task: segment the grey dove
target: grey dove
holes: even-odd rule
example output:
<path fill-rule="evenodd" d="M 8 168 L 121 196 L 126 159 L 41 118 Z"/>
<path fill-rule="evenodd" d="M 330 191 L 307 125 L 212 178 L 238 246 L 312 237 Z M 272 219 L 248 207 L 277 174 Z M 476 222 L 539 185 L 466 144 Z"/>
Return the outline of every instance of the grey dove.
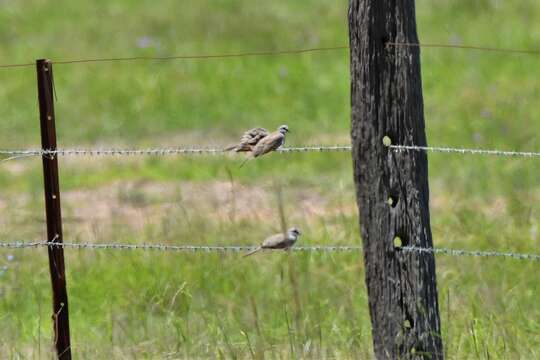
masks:
<path fill-rule="evenodd" d="M 260 127 L 254 128 L 247 131 L 243 134 L 241 138 L 239 143 L 231 146 L 224 149 L 225 151 L 246 152 L 252 151 L 254 147 L 262 138 L 266 137 L 269 133 L 266 129 Z"/>
<path fill-rule="evenodd" d="M 293 227 L 288 230 L 286 234 L 282 233 L 276 234 L 266 238 L 260 246 L 244 255 L 246 257 L 254 254 L 264 249 L 282 249 L 286 250 L 293 246 L 296 242 L 301 233 L 297 228 Z"/>
<path fill-rule="evenodd" d="M 289 130 L 287 125 L 281 125 L 278 130 L 267 135 L 258 141 L 253 147 L 248 157 L 240 166 L 241 167 L 248 161 L 268 153 L 276 150 L 284 144 L 285 140 L 285 135 Z"/>

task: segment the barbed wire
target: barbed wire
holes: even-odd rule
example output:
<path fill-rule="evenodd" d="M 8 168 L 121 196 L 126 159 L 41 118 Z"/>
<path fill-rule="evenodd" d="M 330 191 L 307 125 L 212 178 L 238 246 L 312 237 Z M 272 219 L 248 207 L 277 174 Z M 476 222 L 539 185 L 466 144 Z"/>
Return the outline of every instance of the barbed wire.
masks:
<path fill-rule="evenodd" d="M 0 248 L 12 248 L 17 249 L 46 247 L 50 246 L 53 247 L 83 249 L 92 249 L 101 250 L 105 249 L 116 250 L 151 250 L 181 252 L 241 252 L 254 250 L 258 246 L 241 246 L 237 245 L 223 246 L 191 245 L 147 244 L 96 243 L 78 243 L 66 242 L 62 243 L 41 241 L 42 242 L 22 242 L 0 242 Z M 540 261 L 540 254 L 536 254 L 505 252 L 488 251 L 442 248 L 424 248 L 412 246 L 407 246 L 399 249 L 401 251 L 415 253 L 428 253 L 454 256 L 477 257 L 497 257 L 510 258 L 519 260 Z M 362 246 L 350 245 L 338 245 L 334 246 L 322 245 L 320 246 L 296 246 L 291 248 L 292 251 L 301 252 L 358 252 L 362 251 Z"/>
<path fill-rule="evenodd" d="M 66 156 L 156 156 L 189 155 L 217 155 L 229 152 L 221 148 L 206 148 L 184 147 L 182 148 L 159 148 L 137 149 L 67 149 L 47 150 L 37 149 L 15 150 L 0 150 L 0 156 L 8 156 L 0 161 L 5 161 L 34 156 L 53 156 L 57 155 Z M 410 151 L 436 152 L 481 155 L 487 155 L 503 157 L 540 157 L 540 152 L 528 152 L 487 149 L 418 146 L 412 145 L 388 145 L 389 148 L 397 152 Z M 351 145 L 315 145 L 311 146 L 286 147 L 275 150 L 279 153 L 308 152 L 347 152 L 351 151 Z"/>
<path fill-rule="evenodd" d="M 159 148 L 137 149 L 68 149 L 46 150 L 38 149 L 16 150 L 0 150 L 0 155 L 9 156 L 4 161 L 16 159 L 24 157 L 39 156 L 71 155 L 74 156 L 137 156 L 141 155 L 156 156 L 179 155 L 217 155 L 232 152 L 227 151 L 222 148 L 193 148 L 185 147 L 183 148 Z M 350 145 L 315 145 L 311 146 L 286 147 L 275 150 L 280 153 L 305 152 L 343 152 L 352 150 Z"/>
<path fill-rule="evenodd" d="M 502 252 L 489 251 L 467 250 L 460 249 L 438 248 L 423 248 L 412 246 L 407 247 L 402 247 L 402 250 L 411 252 L 426 253 L 440 254 L 454 256 L 477 257 L 503 257 L 516 259 L 523 260 L 540 261 L 540 254 L 513 253 L 509 252 L 504 253 Z"/>
<path fill-rule="evenodd" d="M 509 151 L 502 150 L 480 149 L 461 148 L 443 147 L 430 147 L 426 146 L 404 145 L 388 145 L 389 148 L 393 150 L 398 152 L 410 150 L 413 151 L 434 152 L 453 153 L 466 154 L 487 155 L 507 157 L 540 157 L 540 152 L 531 152 Z"/>
<path fill-rule="evenodd" d="M 520 54 L 540 55 L 540 50 L 532 49 L 514 49 L 504 48 L 486 47 L 474 45 L 445 44 L 435 43 L 409 43 L 387 42 L 386 45 L 387 47 L 391 46 L 398 47 L 412 47 L 435 48 L 448 48 L 469 50 L 473 50 L 491 52 L 515 53 Z"/>
<path fill-rule="evenodd" d="M 55 247 L 83 249 L 103 249 L 126 250 L 157 250 L 168 251 L 191 252 L 240 252 L 254 250 L 258 246 L 242 246 L 238 245 L 224 246 L 190 245 L 149 244 L 130 244 L 108 243 L 75 243 L 65 242 L 61 243 L 55 242 L 0 242 L 0 248 L 31 248 L 52 246 Z M 357 251 L 361 250 L 361 246 L 297 246 L 290 249 L 294 251 L 309 252 L 317 252 L 328 251 L 332 252 Z"/>

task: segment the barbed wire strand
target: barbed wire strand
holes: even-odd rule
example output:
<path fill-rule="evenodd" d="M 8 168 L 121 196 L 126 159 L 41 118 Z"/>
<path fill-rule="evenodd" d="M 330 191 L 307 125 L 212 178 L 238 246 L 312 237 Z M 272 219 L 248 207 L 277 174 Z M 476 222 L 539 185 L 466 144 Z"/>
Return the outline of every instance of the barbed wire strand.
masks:
<path fill-rule="evenodd" d="M 473 50 L 489 52 L 515 53 L 520 54 L 540 55 L 540 50 L 532 49 L 515 49 L 503 48 L 487 47 L 472 45 L 447 44 L 433 43 L 409 43 L 387 42 L 386 45 L 387 47 L 391 46 L 398 47 L 411 47 L 434 48 L 449 48 L 456 49 Z"/>
<path fill-rule="evenodd" d="M 393 150 L 398 152 L 405 151 L 416 151 L 431 152 L 454 153 L 464 154 L 487 155 L 507 157 L 540 157 L 540 152 L 532 152 L 510 151 L 501 150 L 483 149 L 460 148 L 444 147 L 430 147 L 426 146 L 404 145 L 388 145 L 389 148 Z"/>
<path fill-rule="evenodd" d="M 489 251 L 467 250 L 461 249 L 439 248 L 423 248 L 412 246 L 407 247 L 403 247 L 402 250 L 411 252 L 426 253 L 430 253 L 454 256 L 477 257 L 499 257 L 510 258 L 522 260 L 540 261 L 540 254 L 531 254 L 521 253 L 503 252 Z"/>
<path fill-rule="evenodd" d="M 104 249 L 127 250 L 155 250 L 193 252 L 240 252 L 254 250 L 258 246 L 237 246 L 239 245 L 228 246 L 185 245 L 147 244 L 131 244 L 109 243 L 75 243 L 65 242 L 61 243 L 55 242 L 0 242 L 0 248 L 31 248 L 52 246 L 65 248 L 88 249 Z M 309 252 L 326 251 L 336 252 L 345 251 L 361 251 L 361 246 L 298 246 L 291 249 L 294 251 L 311 251 Z"/>
<path fill-rule="evenodd" d="M 11 156 L 4 161 L 15 159 L 20 157 L 35 156 L 53 156 L 58 155 L 91 156 L 131 156 L 144 155 L 155 156 L 178 155 L 214 155 L 234 152 L 227 151 L 222 148 L 191 148 L 159 148 L 137 149 L 68 149 L 46 150 L 38 149 L 16 150 L 0 150 L 0 155 Z M 352 150 L 350 145 L 316 145 L 312 146 L 286 147 L 275 150 L 280 153 L 305 152 L 326 152 L 339 151 L 343 152 Z"/>
<path fill-rule="evenodd" d="M 106 58 L 94 58 L 63 60 L 51 60 L 52 63 L 61 65 L 66 64 L 88 63 L 105 62 L 147 61 L 187 60 L 202 60 L 221 59 L 266 56 L 275 56 L 301 54 L 315 52 L 322 52 L 348 49 L 350 46 L 344 45 L 342 46 L 304 48 L 304 49 L 255 51 L 235 53 L 190 55 L 155 56 L 114 57 Z M 35 63 L 22 63 L 20 64 L 12 64 L 0 65 L 0 68 L 10 68 L 35 66 Z"/>
<path fill-rule="evenodd" d="M 95 249 L 132 250 L 154 250 L 184 252 L 241 252 L 253 250 L 258 246 L 222 246 L 188 245 L 150 244 L 131 244 L 109 243 L 76 243 L 66 242 L 62 243 L 54 242 L 18 242 L 0 242 L 0 248 L 14 248 L 18 249 L 44 247 L 50 246 L 66 248 L 85 249 Z M 540 261 L 540 254 L 535 254 L 504 252 L 472 250 L 444 248 L 423 248 L 413 246 L 401 247 L 399 251 L 418 253 L 430 253 L 454 256 L 477 257 L 499 257 L 516 259 L 521 260 Z M 345 252 L 362 251 L 362 247 L 353 245 L 344 245 L 342 246 L 298 246 L 291 248 L 292 251 L 305 252 Z"/>
<path fill-rule="evenodd" d="M 145 155 L 150 156 L 185 155 L 215 155 L 229 153 L 221 148 L 194 148 L 159 148 L 137 149 L 68 149 L 46 150 L 37 149 L 15 150 L 0 150 L 0 155 L 9 156 L 4 161 L 16 159 L 23 157 L 40 156 L 53 156 L 57 155 L 74 156 L 141 156 Z M 483 155 L 487 155 L 505 157 L 540 157 L 540 152 L 528 152 L 487 149 L 458 148 L 448 147 L 435 147 L 408 145 L 388 145 L 389 148 L 396 152 L 409 151 L 437 152 L 448 153 Z M 315 145 L 311 146 L 287 147 L 276 150 L 279 153 L 306 152 L 346 152 L 351 151 L 351 145 Z"/>
<path fill-rule="evenodd" d="M 0 163 L 15 160 L 29 157 L 36 156 L 35 154 L 20 154 L 18 155 L 14 155 L 0 160 Z"/>

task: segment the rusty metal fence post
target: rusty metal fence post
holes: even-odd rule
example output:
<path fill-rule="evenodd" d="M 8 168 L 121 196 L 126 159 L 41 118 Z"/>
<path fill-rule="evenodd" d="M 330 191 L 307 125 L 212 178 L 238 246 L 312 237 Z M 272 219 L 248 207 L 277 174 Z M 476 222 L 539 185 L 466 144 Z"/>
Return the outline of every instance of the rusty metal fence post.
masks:
<path fill-rule="evenodd" d="M 59 246 L 49 245 L 48 252 L 53 298 L 53 311 L 54 343 L 58 358 L 64 360 L 71 359 L 70 334 L 69 330 L 68 299 L 67 295 L 63 248 Z M 36 61 L 38 95 L 40 116 L 42 150 L 56 150 L 56 138 L 53 85 L 53 69 L 51 60 L 40 59 Z M 57 154 L 42 154 L 47 232 L 47 241 L 53 243 L 63 243 L 58 167 Z"/>

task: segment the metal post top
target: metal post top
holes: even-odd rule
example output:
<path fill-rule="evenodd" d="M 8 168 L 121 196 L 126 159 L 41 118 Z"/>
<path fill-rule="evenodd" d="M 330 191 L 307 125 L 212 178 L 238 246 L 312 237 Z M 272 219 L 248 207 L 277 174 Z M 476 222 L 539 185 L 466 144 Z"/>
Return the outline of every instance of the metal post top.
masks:
<path fill-rule="evenodd" d="M 52 68 L 52 64 L 53 64 L 52 60 L 48 59 L 40 59 L 36 60 L 36 67 L 38 68 L 38 72 L 40 67 L 43 67 L 44 72 L 48 72 L 50 68 L 51 70 Z"/>

